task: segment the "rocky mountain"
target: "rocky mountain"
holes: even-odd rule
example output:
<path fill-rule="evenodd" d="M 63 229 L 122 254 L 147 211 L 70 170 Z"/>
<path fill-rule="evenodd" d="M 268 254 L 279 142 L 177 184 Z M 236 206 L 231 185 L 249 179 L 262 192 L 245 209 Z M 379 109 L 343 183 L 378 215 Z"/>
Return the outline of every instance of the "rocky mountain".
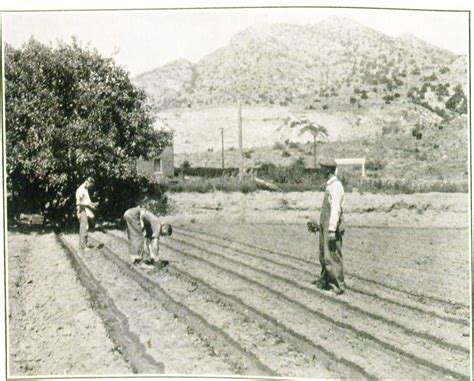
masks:
<path fill-rule="evenodd" d="M 307 110 L 343 110 L 395 103 L 417 103 L 442 116 L 452 112 L 462 113 L 467 92 L 467 58 L 436 47 L 412 35 L 404 35 L 394 38 L 345 18 L 330 17 L 314 25 L 266 24 L 254 26 L 235 35 L 228 45 L 209 54 L 195 64 L 184 60 L 179 60 L 138 76 L 132 80 L 150 95 L 150 101 L 155 112 L 172 108 L 227 104 L 238 100 L 251 105 L 298 105 Z"/>

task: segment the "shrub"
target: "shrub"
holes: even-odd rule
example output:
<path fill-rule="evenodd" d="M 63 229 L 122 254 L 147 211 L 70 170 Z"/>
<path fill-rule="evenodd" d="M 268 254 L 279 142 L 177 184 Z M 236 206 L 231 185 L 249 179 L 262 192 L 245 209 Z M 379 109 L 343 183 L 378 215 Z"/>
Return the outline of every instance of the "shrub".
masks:
<path fill-rule="evenodd" d="M 285 148 L 284 144 L 283 144 L 280 142 L 275 142 L 274 147 L 272 147 L 276 150 L 284 150 Z"/>
<path fill-rule="evenodd" d="M 175 174 L 176 176 L 180 175 L 200 177 L 207 178 L 215 178 L 223 176 L 236 176 L 239 172 L 239 168 L 227 168 L 221 169 L 223 168 L 201 167 L 188 167 L 184 168 L 183 167 L 179 168 L 175 168 Z"/>
<path fill-rule="evenodd" d="M 433 73 L 429 76 L 427 76 L 423 77 L 423 80 L 429 82 L 433 82 L 437 80 L 438 79 L 435 73 Z"/>
<path fill-rule="evenodd" d="M 255 182 L 248 178 L 244 178 L 242 182 L 238 177 L 222 176 L 223 177 L 209 178 L 194 177 L 190 179 L 180 179 L 169 186 L 169 192 L 192 192 L 205 193 L 217 191 L 230 192 L 238 192 L 247 193 L 257 191 L 257 186 Z"/>
<path fill-rule="evenodd" d="M 324 178 L 315 168 L 306 168 L 305 165 L 304 158 L 302 157 L 295 160 L 288 166 L 282 166 L 271 163 L 262 163 L 258 170 L 258 176 L 277 184 L 283 190 L 317 190 L 321 189 L 321 184 L 325 184 Z"/>
<path fill-rule="evenodd" d="M 365 166 L 367 170 L 372 170 L 377 171 L 383 169 L 386 165 L 385 161 L 383 159 L 377 158 L 368 158 L 366 162 Z"/>
<path fill-rule="evenodd" d="M 426 152 L 419 152 L 418 154 L 417 152 L 416 159 L 420 161 L 424 161 L 428 160 L 428 156 Z"/>
<path fill-rule="evenodd" d="M 387 124 L 389 125 L 384 125 L 382 128 L 382 135 L 394 134 L 398 134 L 400 133 L 402 129 L 399 123 L 393 122 L 391 122 Z"/>
<path fill-rule="evenodd" d="M 467 99 L 461 86 L 462 85 L 457 85 L 454 89 L 454 94 L 449 98 L 445 104 L 445 107 L 448 109 L 461 114 L 466 114 L 467 112 Z"/>
<path fill-rule="evenodd" d="M 377 178 L 375 179 L 369 178 L 363 179 L 354 179 L 348 186 L 357 187 L 361 192 L 379 193 L 382 192 L 392 194 L 408 194 L 417 193 L 436 192 L 459 193 L 468 193 L 468 181 L 454 182 L 447 182 L 443 180 L 428 181 L 420 180 L 406 180 L 398 179 L 394 180 L 390 179 L 383 179 Z"/>

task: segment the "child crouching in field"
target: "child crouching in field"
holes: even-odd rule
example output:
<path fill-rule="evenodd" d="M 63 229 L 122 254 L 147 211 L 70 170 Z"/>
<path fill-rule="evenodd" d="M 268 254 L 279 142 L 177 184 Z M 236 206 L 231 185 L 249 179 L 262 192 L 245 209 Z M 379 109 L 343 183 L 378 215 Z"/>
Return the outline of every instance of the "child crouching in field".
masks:
<path fill-rule="evenodd" d="M 158 258 L 159 250 L 159 240 L 160 236 L 170 236 L 172 233 L 172 227 L 168 224 L 162 224 L 159 218 L 149 211 L 140 207 L 135 207 L 127 210 L 123 215 L 127 225 L 127 231 L 129 242 L 129 251 L 133 264 L 139 264 L 144 268 L 152 268 Z"/>

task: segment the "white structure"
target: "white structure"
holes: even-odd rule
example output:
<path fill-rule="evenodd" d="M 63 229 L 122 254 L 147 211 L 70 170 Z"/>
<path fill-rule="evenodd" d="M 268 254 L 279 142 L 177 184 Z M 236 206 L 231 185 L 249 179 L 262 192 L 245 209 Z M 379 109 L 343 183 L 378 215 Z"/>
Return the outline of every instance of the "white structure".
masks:
<path fill-rule="evenodd" d="M 335 159 L 335 161 L 338 167 L 341 165 L 361 165 L 362 167 L 362 177 L 365 177 L 365 167 L 366 159 L 364 158 L 345 158 L 341 159 Z"/>

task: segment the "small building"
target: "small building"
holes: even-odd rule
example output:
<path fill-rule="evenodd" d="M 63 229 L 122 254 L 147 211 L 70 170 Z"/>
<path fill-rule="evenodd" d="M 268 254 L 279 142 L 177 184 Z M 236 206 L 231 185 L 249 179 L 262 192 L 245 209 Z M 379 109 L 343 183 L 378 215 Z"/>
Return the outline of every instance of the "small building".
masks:
<path fill-rule="evenodd" d="M 174 176 L 174 151 L 173 146 L 167 146 L 158 157 L 145 160 L 141 158 L 137 160 L 137 168 L 138 172 L 147 174 L 148 175 L 153 175 L 158 181 L 164 178 L 169 178 Z"/>

